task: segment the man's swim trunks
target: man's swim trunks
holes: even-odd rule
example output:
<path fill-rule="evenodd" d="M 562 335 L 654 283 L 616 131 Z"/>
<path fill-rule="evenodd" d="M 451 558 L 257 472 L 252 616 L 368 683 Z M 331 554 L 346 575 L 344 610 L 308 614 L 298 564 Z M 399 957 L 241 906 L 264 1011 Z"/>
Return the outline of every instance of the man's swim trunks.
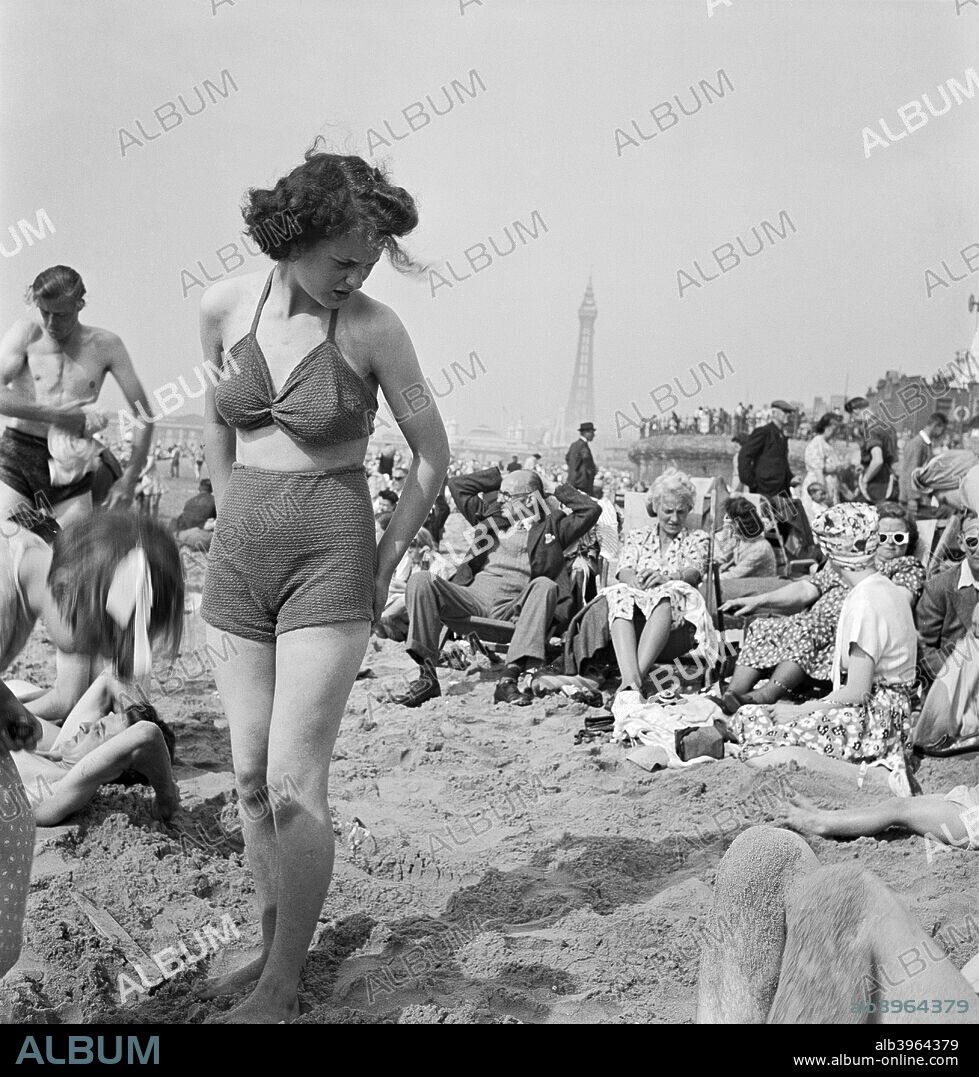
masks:
<path fill-rule="evenodd" d="M 88 473 L 77 481 L 65 486 L 55 486 L 51 483 L 49 465 L 50 456 L 47 438 L 29 434 L 18 429 L 7 427 L 0 438 L 0 481 L 15 490 L 34 506 L 42 508 L 47 504 L 52 506 L 91 491 L 94 473 Z"/>

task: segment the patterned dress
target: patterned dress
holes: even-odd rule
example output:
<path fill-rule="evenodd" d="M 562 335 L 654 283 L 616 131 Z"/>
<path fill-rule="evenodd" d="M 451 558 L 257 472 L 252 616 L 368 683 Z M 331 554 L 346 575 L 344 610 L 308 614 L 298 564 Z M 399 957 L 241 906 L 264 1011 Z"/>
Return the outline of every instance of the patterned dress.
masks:
<path fill-rule="evenodd" d="M 672 580 L 645 590 L 621 582 L 606 588 L 602 593 L 607 601 L 609 627 L 617 619 L 633 620 L 637 609 L 647 620 L 655 607 L 665 599 L 669 601 L 671 610 L 671 627 L 676 630 L 687 620 L 693 627 L 700 647 L 712 662 L 718 653 L 717 636 L 703 597 L 695 588 L 683 581 Z M 658 523 L 631 531 L 625 540 L 617 571 L 630 569 L 640 574 L 652 568 L 664 575 L 678 572 L 685 566 L 695 567 L 703 575 L 706 571 L 709 552 L 709 536 L 702 530 L 684 530 L 674 539 L 666 553 L 662 553 Z"/>
<path fill-rule="evenodd" d="M 742 742 L 741 759 L 749 759 L 781 747 L 802 747 L 846 762 L 883 765 L 892 773 L 894 790 L 900 795 L 910 796 L 906 771 L 905 748 L 910 741 L 911 693 L 915 674 L 916 632 L 910 607 L 897 588 L 878 573 L 848 591 L 834 645 L 832 664 L 834 687 L 838 689 L 845 678 L 850 644 L 857 643 L 875 659 L 875 680 L 867 702 L 848 705 L 826 703 L 822 708 L 786 721 L 769 705 L 748 705 L 740 708 L 731 723 Z"/>
<path fill-rule="evenodd" d="M 764 671 L 771 670 L 783 662 L 796 662 L 811 679 L 826 681 L 833 680 L 832 661 L 837 627 L 847 588 L 828 563 L 823 569 L 805 581 L 816 587 L 821 595 L 808 610 L 786 617 L 768 617 L 755 620 L 749 625 L 738 660 L 739 665 Z M 878 559 L 876 566 L 879 572 L 912 594 L 912 605 L 917 602 L 925 583 L 925 570 L 915 557 L 906 556 L 887 561 Z"/>
<path fill-rule="evenodd" d="M 829 496 L 829 505 L 836 504 L 839 499 L 837 473 L 842 465 L 839 458 L 830 444 L 823 435 L 819 434 L 813 437 L 806 447 L 804 457 L 806 472 L 802 487 L 803 501 L 809 500 L 807 492 L 810 483 L 819 482 L 825 487 Z"/>

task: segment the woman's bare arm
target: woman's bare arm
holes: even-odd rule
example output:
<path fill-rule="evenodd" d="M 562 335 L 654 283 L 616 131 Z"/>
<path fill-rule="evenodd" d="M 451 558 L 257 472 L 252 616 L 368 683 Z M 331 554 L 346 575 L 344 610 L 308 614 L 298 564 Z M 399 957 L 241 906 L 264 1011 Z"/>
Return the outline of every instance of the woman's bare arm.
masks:
<path fill-rule="evenodd" d="M 440 414 L 430 395 L 410 337 L 395 313 L 379 303 L 380 307 L 371 363 L 373 373 L 412 452 L 411 465 L 394 514 L 378 545 L 377 556 L 377 580 L 387 582 L 423 523 L 444 483 L 450 458 L 448 440 Z"/>
<path fill-rule="evenodd" d="M 226 424 L 216 409 L 215 398 L 215 383 L 208 377 L 205 398 L 205 456 L 216 504 L 219 508 L 236 456 L 236 432 Z M 228 282 L 222 282 L 206 291 L 201 301 L 200 332 L 204 362 L 213 364 L 213 368 L 223 370 L 222 326 L 229 300 L 230 287 Z"/>

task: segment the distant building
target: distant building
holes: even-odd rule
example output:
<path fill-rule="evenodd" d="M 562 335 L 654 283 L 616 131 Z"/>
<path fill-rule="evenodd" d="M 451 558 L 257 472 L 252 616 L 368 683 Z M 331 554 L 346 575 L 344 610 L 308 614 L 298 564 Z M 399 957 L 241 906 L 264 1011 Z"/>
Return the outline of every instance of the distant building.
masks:
<path fill-rule="evenodd" d="M 919 375 L 909 376 L 891 370 L 866 394 L 873 412 L 880 420 L 892 425 L 898 433 L 914 434 L 924 426 L 932 412 L 942 412 L 953 424 L 964 425 L 979 413 L 979 364 L 968 352 L 963 356 L 960 352 L 956 359 L 937 374 L 929 377 Z"/>

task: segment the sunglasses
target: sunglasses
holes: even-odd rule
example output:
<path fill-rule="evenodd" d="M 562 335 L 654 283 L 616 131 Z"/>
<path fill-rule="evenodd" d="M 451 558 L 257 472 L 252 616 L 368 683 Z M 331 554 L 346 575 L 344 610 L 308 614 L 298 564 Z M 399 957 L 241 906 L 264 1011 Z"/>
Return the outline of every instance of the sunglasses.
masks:
<path fill-rule="evenodd" d="M 884 532 L 879 532 L 878 535 L 881 544 L 890 544 L 899 545 L 906 544 L 909 540 L 909 533 L 905 532 L 894 532 L 890 533 Z"/>
<path fill-rule="evenodd" d="M 521 494 L 516 494 L 506 491 L 500 491 L 499 495 L 499 499 L 504 502 L 508 502 L 512 500 L 516 500 L 520 501 L 529 499 L 535 496 L 533 491 Z"/>
<path fill-rule="evenodd" d="M 961 540 L 962 542 L 968 550 L 972 551 L 979 547 L 979 536 L 970 536 L 966 537 L 964 535 Z"/>

